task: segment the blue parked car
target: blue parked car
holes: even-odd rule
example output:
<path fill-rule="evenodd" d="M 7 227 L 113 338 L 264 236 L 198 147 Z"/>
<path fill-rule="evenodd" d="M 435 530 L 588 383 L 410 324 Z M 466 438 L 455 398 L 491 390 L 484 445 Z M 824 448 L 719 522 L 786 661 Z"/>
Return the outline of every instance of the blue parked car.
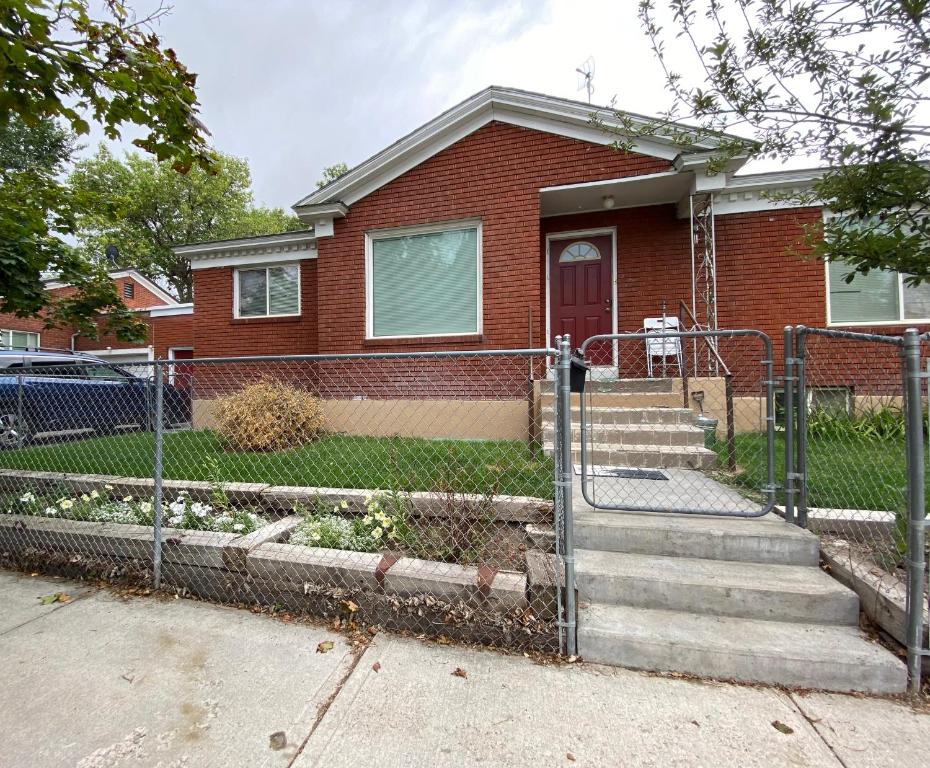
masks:
<path fill-rule="evenodd" d="M 99 358 L 78 353 L 43 351 L 2 350 L 0 354 L 0 449 L 20 447 L 37 437 L 71 435 L 90 432 L 107 433 L 128 429 L 152 429 L 155 393 L 150 369 L 143 369 L 147 375 L 137 375 Z M 188 422 L 191 414 L 190 388 L 165 383 L 163 400 L 164 424 L 170 426 Z"/>

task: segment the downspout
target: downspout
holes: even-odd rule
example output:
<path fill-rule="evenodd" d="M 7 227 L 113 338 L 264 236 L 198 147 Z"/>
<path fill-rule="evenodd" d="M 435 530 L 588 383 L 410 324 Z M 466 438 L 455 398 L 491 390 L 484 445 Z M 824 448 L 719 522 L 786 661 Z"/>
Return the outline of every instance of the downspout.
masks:
<path fill-rule="evenodd" d="M 70 352 L 76 352 L 76 339 L 80 336 L 80 332 L 74 332 L 70 337 Z"/>

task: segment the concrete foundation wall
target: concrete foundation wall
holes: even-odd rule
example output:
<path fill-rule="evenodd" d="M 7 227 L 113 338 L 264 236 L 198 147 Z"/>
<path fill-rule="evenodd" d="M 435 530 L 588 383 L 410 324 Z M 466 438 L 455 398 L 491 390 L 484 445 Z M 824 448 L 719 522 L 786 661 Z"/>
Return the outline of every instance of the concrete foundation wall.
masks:
<path fill-rule="evenodd" d="M 390 436 L 457 439 L 527 441 L 529 437 L 529 404 L 522 400 L 322 400 L 325 429 L 330 432 L 379 437 Z M 199 399 L 193 401 L 193 425 L 195 429 L 211 429 L 216 427 L 215 412 L 216 400 Z"/>

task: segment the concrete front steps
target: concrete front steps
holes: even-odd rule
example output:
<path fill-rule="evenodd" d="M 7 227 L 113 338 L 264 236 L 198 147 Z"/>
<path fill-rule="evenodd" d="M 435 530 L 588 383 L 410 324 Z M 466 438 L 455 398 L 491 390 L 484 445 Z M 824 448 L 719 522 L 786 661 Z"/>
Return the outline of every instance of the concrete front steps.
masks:
<path fill-rule="evenodd" d="M 831 690 L 888 693 L 904 691 L 906 680 L 905 666 L 884 648 L 868 641 L 858 628 L 858 597 L 818 568 L 818 538 L 771 515 L 761 520 L 597 512 L 590 510 L 575 512 L 576 580 L 579 601 L 578 651 L 587 661 L 708 677 Z"/>
<path fill-rule="evenodd" d="M 589 382 L 587 386 L 589 442 L 588 461 L 593 464 L 622 467 L 655 468 L 712 469 L 716 462 L 716 453 L 705 448 L 703 431 L 695 425 L 693 411 L 682 407 L 681 381 L 676 379 L 636 379 L 628 380 Z M 553 382 L 541 382 L 540 391 L 544 449 L 550 453 L 553 449 L 555 431 L 554 424 Z M 580 404 L 577 395 L 573 395 L 572 420 L 573 462 L 581 462 Z"/>

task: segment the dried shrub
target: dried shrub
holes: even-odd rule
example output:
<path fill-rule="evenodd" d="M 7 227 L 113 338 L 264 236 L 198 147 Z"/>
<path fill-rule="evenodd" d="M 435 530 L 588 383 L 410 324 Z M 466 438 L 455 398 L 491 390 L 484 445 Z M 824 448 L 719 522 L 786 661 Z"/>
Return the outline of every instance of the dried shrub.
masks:
<path fill-rule="evenodd" d="M 216 411 L 217 432 L 228 447 L 237 450 L 261 452 L 278 451 L 296 447 L 312 440 L 321 433 L 323 426 L 323 416 L 319 400 L 305 391 L 281 382 L 264 379 L 245 387 L 237 393 L 218 399 Z"/>

